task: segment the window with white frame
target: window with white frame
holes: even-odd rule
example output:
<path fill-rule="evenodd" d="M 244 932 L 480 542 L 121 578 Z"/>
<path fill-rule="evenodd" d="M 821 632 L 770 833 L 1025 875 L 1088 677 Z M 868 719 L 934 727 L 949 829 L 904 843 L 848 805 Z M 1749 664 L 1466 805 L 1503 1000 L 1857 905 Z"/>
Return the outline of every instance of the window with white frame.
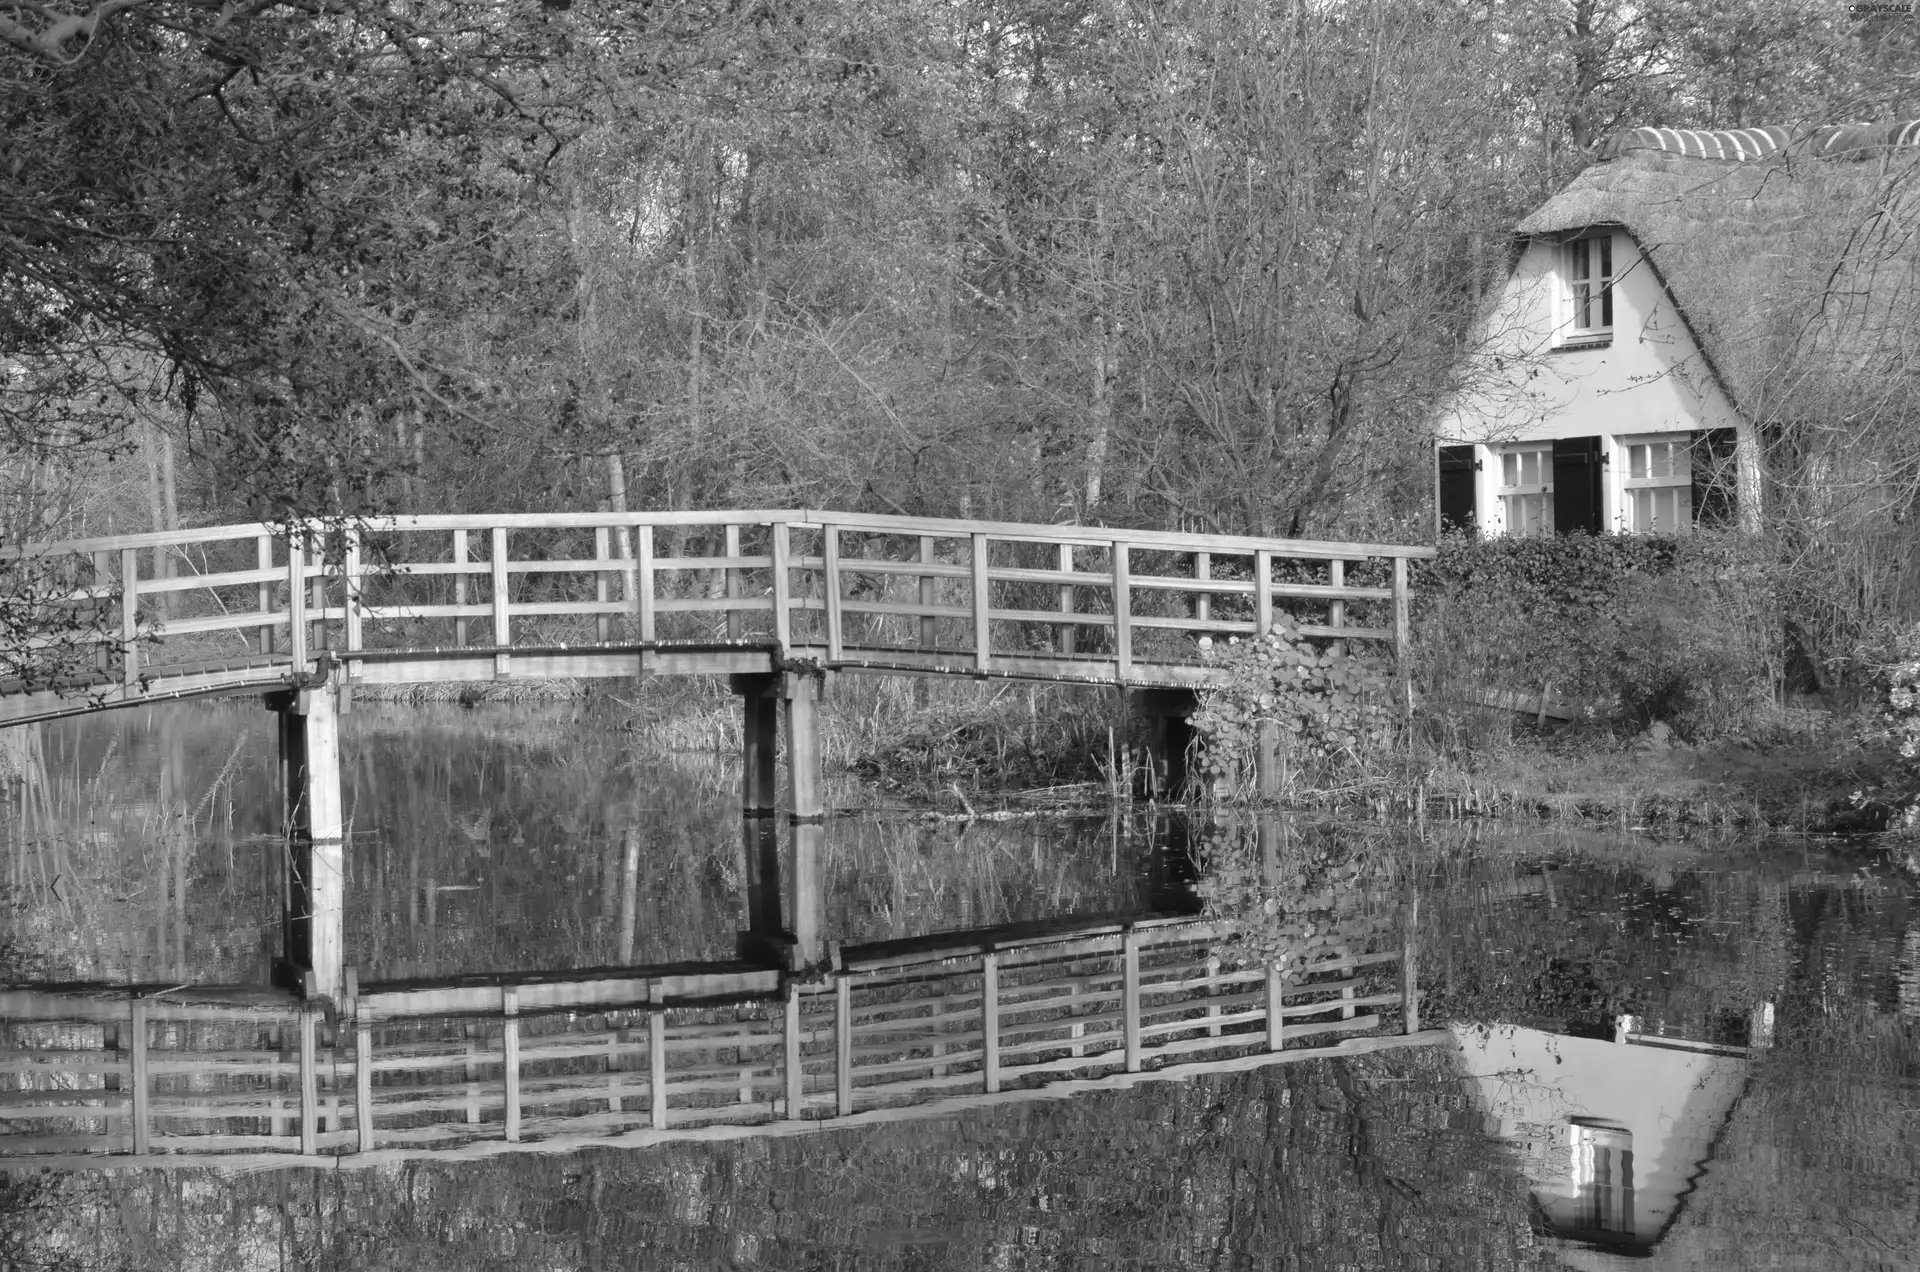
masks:
<path fill-rule="evenodd" d="M 1619 1124 L 1579 1118 L 1570 1127 L 1574 1187 L 1577 1191 L 1579 1227 L 1590 1233 L 1631 1233 L 1635 1227 L 1635 1184 L 1631 1131 Z"/>
<path fill-rule="evenodd" d="M 1553 479 L 1553 452 L 1551 443 L 1507 446 L 1499 449 L 1499 485 L 1497 494 L 1504 517 L 1504 529 L 1507 534 L 1522 536 L 1549 535 L 1554 532 Z"/>
<path fill-rule="evenodd" d="M 1568 286 L 1569 320 L 1567 339 L 1572 342 L 1611 338 L 1613 323 L 1613 239 L 1611 235 L 1572 240 L 1564 246 Z"/>
<path fill-rule="evenodd" d="M 1635 533 L 1685 534 L 1692 524 L 1692 469 L 1690 433 L 1620 438 L 1618 444 L 1621 461 L 1620 479 L 1624 528 Z"/>

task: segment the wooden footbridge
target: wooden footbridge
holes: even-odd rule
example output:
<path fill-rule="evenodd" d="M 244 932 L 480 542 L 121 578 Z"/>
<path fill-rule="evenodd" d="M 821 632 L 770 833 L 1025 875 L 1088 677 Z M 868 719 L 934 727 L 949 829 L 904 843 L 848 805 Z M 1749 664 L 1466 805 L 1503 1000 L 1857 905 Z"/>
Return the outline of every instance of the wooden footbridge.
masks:
<path fill-rule="evenodd" d="M 1364 934 L 1273 953 L 1256 949 L 1236 923 L 1181 916 L 997 928 L 836 949 L 829 965 L 809 975 L 737 963 L 352 987 L 336 1013 L 288 994 L 213 986 L 0 991 L 0 1168 L 365 1166 L 425 1155 L 469 1157 L 852 1127 L 1134 1083 L 1447 1040 L 1446 1030 L 1420 1031 L 1411 906 Z"/>
<path fill-rule="evenodd" d="M 340 685 L 705 673 L 764 674 L 786 670 L 946 675 L 1171 688 L 1203 686 L 1215 676 L 1197 639 L 1262 635 L 1280 620 L 1306 636 L 1377 642 L 1397 652 L 1406 644 L 1409 560 L 1434 555 L 1431 548 L 801 511 L 386 517 L 339 526 L 247 524 L 0 548 L 19 645 L 0 667 L 0 725 L 175 697 L 302 686 L 337 667 Z"/>
<path fill-rule="evenodd" d="M 1164 725 L 1159 752 L 1172 769 L 1191 692 L 1218 679 L 1207 641 L 1262 636 L 1279 626 L 1337 643 L 1375 642 L 1397 657 L 1407 646 L 1409 560 L 1433 554 L 1425 548 L 776 510 L 680 513 L 393 517 L 340 526 L 251 524 L 12 547 L 0 552 L 6 587 L 0 655 L 0 726 L 199 695 L 258 693 L 279 716 L 289 862 L 284 957 L 302 1009 L 246 1007 L 270 1034 L 274 1010 L 299 1026 L 299 1057 L 221 1060 L 213 1069 L 259 1100 L 297 1069 L 306 1099 L 323 1068 L 356 1067 L 359 1148 L 379 1143 L 374 1077 L 387 1052 L 374 1047 L 387 992 L 360 994 L 350 985 L 344 948 L 345 869 L 338 722 L 357 685 L 724 673 L 743 702 L 743 809 L 752 859 L 769 861 L 776 808 L 790 821 L 794 863 L 788 924 L 759 923 L 741 949 L 751 967 L 698 972 L 703 994 L 754 1002 L 785 993 L 780 1039 L 723 1043 L 748 1107 L 761 1108 L 762 1044 L 784 1056 L 784 1120 L 804 1120 L 813 1014 L 825 1000 L 811 987 L 827 961 L 815 871 L 825 813 L 816 706 L 828 678 L 842 674 L 947 675 L 1120 686 Z M 1140 935 L 1113 934 L 1117 971 L 1087 997 L 1121 1013 L 1057 1027 L 1095 1029 L 1062 1071 L 1092 1068 L 1096 1047 L 1137 1072 L 1150 1044 L 1164 1050 L 1191 1030 L 1145 1025 L 1155 993 L 1132 976 Z M 976 1064 L 988 1092 L 999 1079 L 994 953 L 974 964 L 975 998 L 941 992 L 942 1031 L 975 1029 L 974 1056 L 873 1041 L 875 1064 L 938 1069 L 943 1082 Z M 98 1040 L 87 1062 L 123 1084 L 79 1100 L 102 1108 L 124 1089 L 136 1149 L 155 1088 L 141 1074 L 153 1021 L 177 1019 L 191 1033 L 202 1009 L 129 999 L 126 1058 Z M 673 1109 L 666 1008 L 653 1015 L 644 1055 L 654 1077 L 631 1094 L 623 1077 L 599 1114 L 617 1123 L 635 1105 L 662 1119 Z M 849 972 L 836 978 L 838 1111 L 853 1109 L 852 991 L 895 983 L 905 972 Z M 516 1010 L 537 1005 L 529 988 L 502 989 L 499 1056 L 459 1066 L 505 1066 L 504 1092 L 519 1091 Z M 436 1040 L 397 1038 L 388 1077 L 403 1086 L 454 1065 Z M 1205 1038 L 1244 1048 L 1241 1025 L 1282 1037 L 1278 987 Z M 320 1013 L 350 1002 L 356 1050 L 348 1061 L 306 1038 Z M 627 1025 L 604 1024 L 594 1052 L 627 1073 Z M 1179 991 L 1245 993 L 1244 984 L 1186 971 L 1170 974 Z M 735 1038 L 738 1020 L 713 1035 L 706 1017 L 689 1017 L 687 1039 Z M 539 1005 L 606 1016 L 608 1001 L 540 1000 Z M 626 971 L 596 981 L 600 993 L 635 997 Z M 788 763 L 784 795 L 776 775 L 776 729 L 784 722 Z M 1263 775 L 1277 771 L 1277 725 L 1259 748 Z M 36 1086 L 0 1093 L 0 1112 L 40 1097 Z M 505 1135 L 518 1136 L 520 1095 L 506 1095 Z M 18 1048 L 27 1074 L 44 1061 L 37 1045 Z M 308 1108 L 301 1152 L 319 1145 Z M 1010 1020 L 1038 1010 L 1016 995 Z M 556 1061 L 587 1054 L 565 1040 Z"/>

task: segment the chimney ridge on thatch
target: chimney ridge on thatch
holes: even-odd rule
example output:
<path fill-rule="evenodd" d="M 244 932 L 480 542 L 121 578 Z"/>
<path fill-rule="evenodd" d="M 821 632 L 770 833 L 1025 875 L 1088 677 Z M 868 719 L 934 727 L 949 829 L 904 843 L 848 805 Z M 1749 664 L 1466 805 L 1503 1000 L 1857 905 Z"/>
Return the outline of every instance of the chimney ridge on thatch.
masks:
<path fill-rule="evenodd" d="M 1854 123 L 1795 126 L 1776 125 L 1728 130 L 1711 130 L 1641 127 L 1612 134 L 1601 147 L 1600 160 L 1610 160 L 1632 151 L 1649 150 L 1733 163 L 1762 160 L 1795 150 L 1814 157 L 1863 157 L 1892 148 L 1920 146 L 1920 119 L 1879 124 Z"/>

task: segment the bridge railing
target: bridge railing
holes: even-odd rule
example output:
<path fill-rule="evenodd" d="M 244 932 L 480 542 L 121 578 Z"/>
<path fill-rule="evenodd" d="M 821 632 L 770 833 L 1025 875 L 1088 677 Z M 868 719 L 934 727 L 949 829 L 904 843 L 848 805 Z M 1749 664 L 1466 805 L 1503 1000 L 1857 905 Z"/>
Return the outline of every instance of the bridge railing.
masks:
<path fill-rule="evenodd" d="M 1078 935 L 845 958 L 825 980 L 713 975 L 710 993 L 682 998 L 665 981 L 503 985 L 484 990 L 370 992 L 337 1018 L 289 1000 L 187 1005 L 157 998 L 0 991 L 0 1162 L 47 1165 L 210 1163 L 248 1153 L 250 1165 L 388 1150 L 407 1153 L 513 1142 L 590 1143 L 633 1132 L 790 1123 L 942 1106 L 1047 1086 L 1201 1065 L 1241 1065 L 1433 1038 L 1421 1033 L 1411 910 L 1341 942 L 1308 941 L 1271 960 L 1241 944 L 1232 922 L 1158 918 Z"/>
<path fill-rule="evenodd" d="M 418 516 L 373 519 L 343 527 L 240 525 L 32 545 L 0 550 L 0 568 L 31 571 L 50 629 L 10 652 L 13 679 L 32 680 L 57 645 L 69 665 L 134 686 L 162 669 L 209 660 L 272 659 L 306 665 L 322 652 L 392 658 L 430 651 L 492 657 L 494 676 L 513 675 L 515 651 L 732 642 L 762 644 L 827 663 L 1130 682 L 1144 669 L 1199 665 L 1196 638 L 1257 636 L 1284 622 L 1304 635 L 1405 648 L 1408 618 L 1408 561 L 1432 555 L 1432 548 L 787 510 Z"/>

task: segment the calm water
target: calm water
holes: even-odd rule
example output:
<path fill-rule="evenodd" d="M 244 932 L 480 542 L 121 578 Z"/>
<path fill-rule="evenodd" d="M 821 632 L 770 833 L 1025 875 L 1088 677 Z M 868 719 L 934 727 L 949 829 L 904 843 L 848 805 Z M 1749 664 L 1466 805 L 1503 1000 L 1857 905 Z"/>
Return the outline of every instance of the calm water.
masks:
<path fill-rule="evenodd" d="M 1534 1268 L 1665 1267 L 1911 1268 L 1920 1265 L 1920 921 L 1910 877 L 1874 855 L 1810 843 L 1688 843 L 1536 828 L 1319 821 L 1186 824 L 1140 813 L 1124 817 L 928 824 L 905 814 L 840 816 L 827 837 L 828 934 L 849 942 L 1031 918 L 1163 908 L 1194 880 L 1210 908 L 1263 921 L 1275 941 L 1419 894 L 1425 1016 L 1456 1028 L 1457 1044 L 1006 1107 L 951 1119 L 813 1136 L 353 1171 L 10 1176 L 0 1222 L 0 1259 L 26 1267 L 335 1268 Z M 729 957 L 743 922 L 744 863 L 733 773 L 722 756 L 644 756 L 609 721 L 570 710 L 359 709 L 348 717 L 349 955 L 366 979 Z M 28 761 L 35 783 L 9 782 L 3 864 L 8 979 L 264 982 L 279 930 L 273 734 L 265 711 L 223 705 L 126 712 L 44 732 Z M 1621 1015 L 1641 1034 L 1676 1044 L 1773 1044 L 1751 1056 L 1612 1042 Z"/>

